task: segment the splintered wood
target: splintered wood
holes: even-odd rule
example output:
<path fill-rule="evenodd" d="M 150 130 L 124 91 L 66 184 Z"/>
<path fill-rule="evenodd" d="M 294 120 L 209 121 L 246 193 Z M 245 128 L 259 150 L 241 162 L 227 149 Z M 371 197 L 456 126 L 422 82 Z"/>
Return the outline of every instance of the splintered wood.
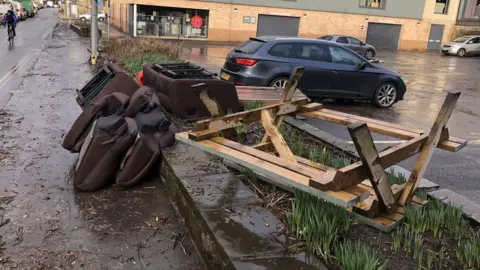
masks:
<path fill-rule="evenodd" d="M 446 126 L 460 93 L 449 93 L 432 128 L 427 134 L 422 130 L 325 109 L 321 103 L 309 103 L 307 98 L 294 94 L 305 68 L 299 67 L 294 70 L 282 94 L 272 94 L 275 98 L 262 108 L 226 115 L 220 108 L 214 99 L 210 98 L 207 87 L 203 84 L 192 86 L 212 115 L 211 119 L 196 122 L 192 131 L 176 134 L 177 140 L 199 148 L 214 155 L 221 157 L 233 167 L 249 169 L 258 175 L 260 179 L 290 191 L 297 189 L 313 194 L 325 200 L 346 208 L 362 221 L 374 227 L 387 232 L 393 229 L 404 217 L 404 206 L 421 206 L 426 202 L 414 196 L 435 148 L 456 152 L 466 146 L 467 140 L 451 137 Z M 278 129 L 282 123 L 284 115 L 298 114 L 348 126 L 349 131 L 361 161 L 339 169 L 331 168 L 325 165 L 294 155 Z M 401 185 L 390 185 L 384 169 L 420 153 L 420 155 L 410 177 L 406 183 Z M 236 136 L 235 127 L 250 124 L 259 121 L 265 130 L 265 135 L 260 143 L 254 146 L 246 146 L 235 141 Z M 376 150 L 370 131 L 406 140 L 402 143 L 380 152 Z M 225 137 L 219 136 L 221 131 Z"/>

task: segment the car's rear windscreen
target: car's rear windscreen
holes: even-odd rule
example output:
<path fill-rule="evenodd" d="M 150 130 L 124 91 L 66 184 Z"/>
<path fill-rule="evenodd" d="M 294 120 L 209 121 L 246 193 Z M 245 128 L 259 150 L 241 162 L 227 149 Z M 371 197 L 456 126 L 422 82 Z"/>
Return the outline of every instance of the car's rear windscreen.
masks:
<path fill-rule="evenodd" d="M 334 38 L 331 36 L 324 36 L 319 38 L 319 39 L 326 40 L 330 40 Z"/>
<path fill-rule="evenodd" d="M 264 44 L 265 46 L 265 42 L 259 40 L 251 39 L 237 46 L 234 50 L 236 52 L 242 53 L 253 54 L 259 50 Z"/>

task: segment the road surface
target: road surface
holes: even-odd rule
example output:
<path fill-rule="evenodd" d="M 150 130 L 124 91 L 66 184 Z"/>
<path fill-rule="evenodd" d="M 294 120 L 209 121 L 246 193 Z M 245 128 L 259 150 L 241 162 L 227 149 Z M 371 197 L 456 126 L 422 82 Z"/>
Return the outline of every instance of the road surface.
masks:
<path fill-rule="evenodd" d="M 18 23 L 16 30 L 16 36 L 11 47 L 7 39 L 7 28 L 0 28 L 0 57 L 1 61 L 0 70 L 0 108 L 4 106 L 9 99 L 12 91 L 20 85 L 27 70 L 29 70 L 37 60 L 42 48 L 42 43 L 47 37 L 51 31 L 57 20 L 55 12 L 58 11 L 55 9 L 41 9 L 34 18 L 29 18 Z"/>

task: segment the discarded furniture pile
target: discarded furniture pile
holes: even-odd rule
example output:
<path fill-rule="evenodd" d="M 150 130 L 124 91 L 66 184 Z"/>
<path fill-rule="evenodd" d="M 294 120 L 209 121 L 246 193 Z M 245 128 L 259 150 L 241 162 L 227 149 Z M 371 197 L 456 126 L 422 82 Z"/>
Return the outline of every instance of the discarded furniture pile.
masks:
<path fill-rule="evenodd" d="M 192 131 L 177 133 L 175 137 L 178 141 L 194 146 L 244 168 L 250 169 L 263 180 L 287 190 L 299 189 L 308 192 L 334 204 L 344 207 L 362 221 L 383 231 L 389 232 L 404 218 L 406 206 L 421 206 L 427 202 L 415 196 L 418 187 L 436 147 L 454 153 L 466 146 L 468 141 L 450 136 L 446 126 L 461 93 L 449 93 L 430 131 L 426 132 L 421 130 L 326 109 L 320 103 L 309 103 L 308 99 L 299 95 L 295 95 L 296 87 L 302 76 L 304 69 L 300 67 L 294 70 L 286 87 L 276 102 L 272 102 L 273 96 L 265 96 L 268 105 L 258 109 L 227 114 L 221 103 L 213 97 L 207 85 L 201 84 L 194 87 L 213 118 L 197 121 L 194 125 Z M 361 161 L 339 169 L 332 168 L 294 155 L 278 130 L 285 115 L 298 115 L 311 117 L 347 126 Z M 390 186 L 385 169 L 417 154 L 420 155 L 406 184 Z M 254 146 L 243 145 L 235 140 L 235 127 L 251 124 L 260 121 L 266 134 L 260 143 Z M 406 141 L 378 153 L 370 132 L 381 134 L 402 139 Z"/>
<path fill-rule="evenodd" d="M 215 79 L 200 67 L 188 63 L 145 66 L 145 76 L 141 79 L 144 86 L 140 86 L 133 77 L 129 75 L 119 67 L 111 63 L 107 63 L 82 89 L 77 90 L 77 102 L 83 110 L 65 136 L 62 146 L 73 153 L 79 153 L 79 158 L 75 168 L 73 183 L 76 190 L 83 191 L 94 191 L 114 182 L 119 186 L 131 187 L 141 182 L 153 168 L 159 168 L 162 149 L 174 143 L 175 126 L 172 122 L 171 116 L 186 120 L 206 118 L 212 117 L 190 84 L 205 83 L 211 88 L 215 98 L 225 104 L 228 111 L 239 112 L 240 106 L 235 89 L 231 84 Z"/>

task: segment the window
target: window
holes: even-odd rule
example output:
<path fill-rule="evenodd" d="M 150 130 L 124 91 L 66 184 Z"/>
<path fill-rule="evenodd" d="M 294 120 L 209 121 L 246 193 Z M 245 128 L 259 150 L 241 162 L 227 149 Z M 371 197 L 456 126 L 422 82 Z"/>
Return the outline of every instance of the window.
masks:
<path fill-rule="evenodd" d="M 434 12 L 437 14 L 447 14 L 448 10 L 449 2 L 449 0 L 436 0 Z"/>
<path fill-rule="evenodd" d="M 329 40 L 333 39 L 333 36 L 324 36 L 319 38 L 319 39 L 325 40 Z"/>
<path fill-rule="evenodd" d="M 346 37 L 338 37 L 337 39 L 337 43 L 346 44 L 348 44 L 348 41 Z"/>
<path fill-rule="evenodd" d="M 370 8 L 374 8 L 385 9 L 386 4 L 386 0 L 360 0 L 360 7 Z"/>
<path fill-rule="evenodd" d="M 265 45 L 265 42 L 253 39 L 251 39 L 241 44 L 234 49 L 234 51 L 242 53 L 254 54 L 256 52 L 264 45 Z"/>
<path fill-rule="evenodd" d="M 362 64 L 362 60 L 354 54 L 342 48 L 335 46 L 329 46 L 329 50 L 331 55 L 332 61 L 330 62 L 338 64 L 343 64 L 355 66 Z"/>
<path fill-rule="evenodd" d="M 478 38 L 474 38 L 467 43 L 469 44 L 479 44 L 480 42 L 480 38 L 476 37 Z"/>
<path fill-rule="evenodd" d="M 359 40 L 355 38 L 351 37 L 347 37 L 347 39 L 349 43 L 349 44 L 356 45 L 360 45 L 358 46 L 362 45 L 362 42 Z"/>
<path fill-rule="evenodd" d="M 291 53 L 294 47 L 294 44 L 282 43 L 274 45 L 274 47 L 270 49 L 268 53 L 273 56 L 282 57 L 290 57 L 291 55 Z"/>
<path fill-rule="evenodd" d="M 327 56 L 326 47 L 325 45 L 317 44 L 297 44 L 295 48 L 295 53 L 294 57 L 296 58 L 308 60 L 326 62 L 328 61 Z"/>

